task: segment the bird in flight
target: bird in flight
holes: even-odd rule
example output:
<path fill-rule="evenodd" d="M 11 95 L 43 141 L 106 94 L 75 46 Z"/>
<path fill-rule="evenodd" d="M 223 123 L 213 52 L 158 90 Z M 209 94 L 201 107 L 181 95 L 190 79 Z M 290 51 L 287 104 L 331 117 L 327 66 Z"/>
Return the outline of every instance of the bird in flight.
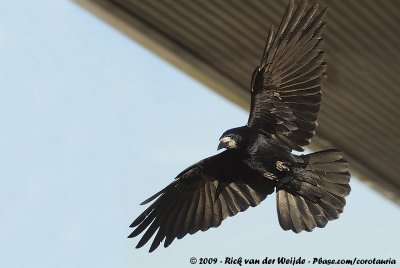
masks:
<path fill-rule="evenodd" d="M 325 227 L 328 221 L 337 219 L 345 206 L 345 198 L 350 192 L 350 176 L 348 162 L 343 159 L 343 154 L 337 149 L 326 150 L 304 155 L 291 154 L 293 150 L 302 152 L 315 133 L 321 98 L 321 86 L 326 77 L 326 65 L 322 48 L 322 35 L 326 26 L 325 18 L 326 8 L 320 12 L 317 4 L 308 7 L 307 1 L 302 1 L 296 6 L 291 0 L 276 31 L 272 25 L 269 31 L 260 64 L 254 70 L 251 82 L 251 105 L 249 118 L 246 125 L 228 130 L 220 137 L 218 149 L 227 149 L 220 153 L 205 159 L 185 169 L 166 187 L 143 202 L 142 205 L 152 202 L 133 222 L 130 227 L 135 228 L 128 238 L 135 237 L 143 233 L 136 247 L 140 248 L 154 236 L 149 252 L 154 251 L 164 240 L 164 247 L 168 247 L 176 238 L 180 239 L 187 235 L 219 226 L 223 220 L 258 204 L 275 191 L 278 217 L 280 226 L 285 230 L 291 230 L 296 233 Z"/>

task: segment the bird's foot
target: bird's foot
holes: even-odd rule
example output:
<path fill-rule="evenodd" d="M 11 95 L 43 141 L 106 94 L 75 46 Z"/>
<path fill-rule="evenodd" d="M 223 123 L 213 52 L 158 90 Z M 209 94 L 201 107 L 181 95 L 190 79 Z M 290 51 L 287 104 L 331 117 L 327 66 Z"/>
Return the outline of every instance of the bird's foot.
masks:
<path fill-rule="evenodd" d="M 277 178 L 273 173 L 269 172 L 266 172 L 262 175 L 266 178 L 271 180 L 275 180 L 273 181 L 277 180 Z"/>
<path fill-rule="evenodd" d="M 286 166 L 284 162 L 280 161 L 277 161 L 276 164 L 276 169 L 280 171 L 290 171 L 289 167 Z"/>

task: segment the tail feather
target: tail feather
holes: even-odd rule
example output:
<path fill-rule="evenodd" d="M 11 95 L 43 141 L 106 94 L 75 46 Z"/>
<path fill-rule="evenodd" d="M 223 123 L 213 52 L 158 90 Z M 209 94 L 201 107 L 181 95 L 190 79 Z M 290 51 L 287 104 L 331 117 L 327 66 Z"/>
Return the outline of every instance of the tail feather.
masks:
<path fill-rule="evenodd" d="M 304 156 L 304 160 L 306 160 L 309 164 L 326 163 L 330 163 L 333 161 L 337 161 L 342 159 L 343 155 L 341 151 L 334 149 L 328 149 L 330 150 L 326 150 L 309 154 Z"/>
<path fill-rule="evenodd" d="M 328 220 L 324 213 L 322 209 L 319 205 L 308 200 L 300 196 L 299 196 L 296 198 L 302 199 L 306 202 L 307 206 L 309 209 L 311 213 L 310 216 L 312 216 L 315 220 L 317 224 L 317 227 L 321 228 L 325 227 L 328 222 Z"/>
<path fill-rule="evenodd" d="M 345 197 L 349 195 L 351 189 L 349 183 L 351 176 L 349 172 L 349 165 L 347 161 L 343 159 L 343 154 L 338 150 L 331 149 L 301 156 L 302 160 L 300 164 L 292 169 L 291 178 L 288 182 L 277 188 L 277 206 L 278 216 L 281 227 L 285 230 L 291 230 L 297 233 L 304 231 L 311 231 L 316 227 L 322 228 L 331 220 L 337 219 L 342 212 L 346 202 Z"/>
<path fill-rule="evenodd" d="M 305 226 L 305 230 L 310 231 L 314 229 L 317 225 L 317 223 L 313 216 L 312 217 L 312 213 L 310 210 L 308 206 L 303 198 L 296 198 L 297 207 L 304 222 Z"/>
<path fill-rule="evenodd" d="M 288 230 L 293 229 L 293 225 L 292 220 L 290 216 L 290 208 L 289 201 L 287 195 L 288 193 L 285 191 L 278 191 L 277 194 L 278 211 L 278 216 L 279 222 L 281 226 L 284 230 Z"/>
<path fill-rule="evenodd" d="M 340 184 L 345 185 L 349 183 L 350 182 L 350 178 L 351 176 L 349 172 L 337 173 L 325 173 L 327 172 L 314 171 L 313 173 L 315 174 L 324 181 L 336 184 Z"/>
<path fill-rule="evenodd" d="M 322 171 L 326 172 L 335 173 L 346 172 L 348 169 L 348 162 L 344 161 L 334 161 L 336 162 L 317 163 L 307 165 L 305 169 L 309 171 Z"/>
<path fill-rule="evenodd" d="M 287 197 L 289 201 L 290 213 L 291 218 L 293 223 L 293 228 L 295 232 L 300 232 L 301 230 L 305 230 L 305 224 L 302 216 L 297 205 L 296 199 L 293 195 L 289 195 L 288 193 Z"/>

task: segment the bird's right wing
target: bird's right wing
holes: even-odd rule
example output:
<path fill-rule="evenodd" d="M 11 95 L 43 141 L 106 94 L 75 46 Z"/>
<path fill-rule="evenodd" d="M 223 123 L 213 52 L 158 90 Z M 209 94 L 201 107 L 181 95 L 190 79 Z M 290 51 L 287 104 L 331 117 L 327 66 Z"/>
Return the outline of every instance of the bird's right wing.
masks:
<path fill-rule="evenodd" d="M 253 73 L 251 98 L 251 107 L 248 126 L 253 129 L 260 131 L 294 150 L 303 151 L 302 146 L 308 145 L 315 132 L 317 116 L 320 108 L 321 94 L 321 85 L 325 77 L 326 65 L 324 61 L 324 53 L 322 49 L 322 34 L 326 25 L 324 20 L 326 9 L 317 14 L 318 5 L 314 5 L 307 10 L 307 1 L 303 0 L 295 9 L 294 0 L 291 0 L 276 34 L 271 26 L 267 42 L 260 65 Z"/>
<path fill-rule="evenodd" d="M 138 243 L 137 248 L 141 247 L 148 242 L 153 235 L 157 232 L 150 248 L 150 252 L 156 249 L 165 238 L 164 247 L 169 246 L 175 238 L 181 239 L 187 234 L 193 234 L 200 230 L 205 231 L 212 227 L 218 227 L 224 219 L 245 210 L 250 206 L 256 206 L 270 194 L 274 191 L 274 187 L 268 181 L 257 176 L 242 162 L 233 150 L 228 150 L 214 156 L 201 161 L 185 170 L 168 186 L 142 203 L 146 204 L 155 200 L 142 214 L 138 216 L 129 227 L 136 227 L 129 237 L 134 237 L 144 232 L 143 236 Z"/>

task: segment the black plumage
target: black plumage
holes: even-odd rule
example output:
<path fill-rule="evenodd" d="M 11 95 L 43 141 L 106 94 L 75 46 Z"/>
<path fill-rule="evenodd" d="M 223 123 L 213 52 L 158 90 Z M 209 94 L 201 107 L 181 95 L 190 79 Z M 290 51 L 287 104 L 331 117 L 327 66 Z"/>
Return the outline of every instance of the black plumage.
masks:
<path fill-rule="evenodd" d="M 130 227 L 135 228 L 129 237 L 134 237 L 143 234 L 136 247 L 141 247 L 154 237 L 149 251 L 155 250 L 164 240 L 164 247 L 169 246 L 176 238 L 181 239 L 187 234 L 193 234 L 200 230 L 205 231 L 212 227 L 218 227 L 223 220 L 258 204 L 275 191 L 279 223 L 284 230 L 291 230 L 297 233 L 303 231 L 311 231 L 316 227 L 324 227 L 329 220 L 337 219 L 345 204 L 345 198 L 350 192 L 350 176 L 348 164 L 339 150 L 334 149 L 322 151 L 306 155 L 293 155 L 292 150 L 303 151 L 303 146 L 308 145 L 315 132 L 321 99 L 321 85 L 326 77 L 326 65 L 322 48 L 322 34 L 326 26 L 325 19 L 326 9 L 318 12 L 318 5 L 308 6 L 307 1 L 303 1 L 296 7 L 293 0 L 291 0 L 276 32 L 271 26 L 260 64 L 254 71 L 251 83 L 251 109 L 247 125 L 226 131 L 221 137 L 218 149 L 226 148 L 225 151 L 196 163 L 180 173 L 172 183 L 142 203 L 142 205 L 152 202 L 147 209 L 134 220 Z"/>

